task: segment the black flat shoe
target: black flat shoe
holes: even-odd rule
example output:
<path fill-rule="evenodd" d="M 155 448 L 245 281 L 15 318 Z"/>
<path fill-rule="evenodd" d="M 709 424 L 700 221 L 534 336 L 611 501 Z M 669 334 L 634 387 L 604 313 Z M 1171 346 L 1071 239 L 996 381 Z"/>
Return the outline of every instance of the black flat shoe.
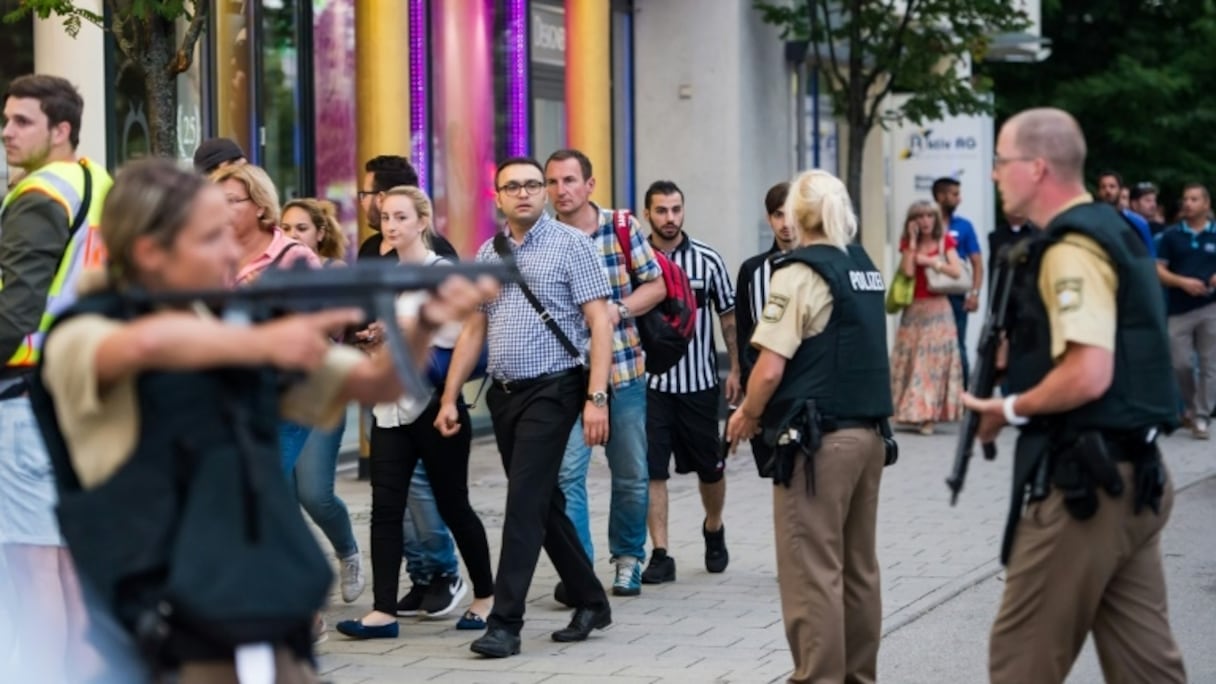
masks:
<path fill-rule="evenodd" d="M 611 624 L 611 609 L 607 604 L 600 608 L 577 608 L 567 628 L 552 633 L 552 640 L 558 642 L 576 642 L 586 640 L 593 629 L 603 629 Z"/>
<path fill-rule="evenodd" d="M 501 627 L 492 627 L 481 637 L 473 641 L 470 647 L 471 651 L 480 655 L 492 658 L 504 658 L 519 654 L 521 642 L 520 637 Z"/>

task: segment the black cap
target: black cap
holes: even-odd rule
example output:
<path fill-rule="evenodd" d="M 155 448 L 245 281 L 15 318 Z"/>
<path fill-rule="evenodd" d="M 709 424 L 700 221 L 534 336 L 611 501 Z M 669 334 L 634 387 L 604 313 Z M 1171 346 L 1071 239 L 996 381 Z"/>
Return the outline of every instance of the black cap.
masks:
<path fill-rule="evenodd" d="M 1158 188 L 1151 182 L 1144 181 L 1146 182 L 1140 182 L 1131 187 L 1129 194 L 1129 200 L 1137 200 L 1144 196 L 1152 194 L 1158 194 Z"/>
<path fill-rule="evenodd" d="M 212 138 L 201 143 L 194 153 L 193 163 L 196 170 L 201 173 L 208 174 L 225 163 L 245 159 L 245 154 L 239 145 L 234 141 L 228 138 Z"/>

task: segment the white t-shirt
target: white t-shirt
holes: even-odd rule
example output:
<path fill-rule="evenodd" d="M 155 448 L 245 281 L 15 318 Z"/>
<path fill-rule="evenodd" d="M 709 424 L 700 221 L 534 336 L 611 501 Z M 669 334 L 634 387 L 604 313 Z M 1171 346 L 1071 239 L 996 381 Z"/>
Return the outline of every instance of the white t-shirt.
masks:
<path fill-rule="evenodd" d="M 378 428 L 392 428 L 412 424 L 425 410 L 434 396 L 433 390 L 424 397 L 403 396 L 394 402 L 380 403 L 375 405 L 372 410 Z M 427 297 L 425 292 L 405 292 L 399 296 L 397 303 L 397 313 L 399 317 L 414 317 Z M 433 336 L 432 348 L 453 349 L 461 331 L 461 324 L 457 322 L 450 322 L 443 325 Z M 429 250 L 423 263 L 428 266 L 439 264 L 451 265 L 449 261 Z"/>

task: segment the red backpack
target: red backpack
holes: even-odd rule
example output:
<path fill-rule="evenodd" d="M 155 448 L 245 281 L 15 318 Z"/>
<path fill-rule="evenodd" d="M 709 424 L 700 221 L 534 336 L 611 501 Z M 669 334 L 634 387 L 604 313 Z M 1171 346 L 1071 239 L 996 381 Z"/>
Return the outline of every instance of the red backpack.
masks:
<path fill-rule="evenodd" d="M 636 318 L 642 347 L 645 352 L 645 367 L 647 372 L 653 374 L 664 374 L 684 357 L 695 331 L 697 305 L 694 291 L 685 272 L 656 248 L 654 254 L 666 286 L 666 298 L 650 311 Z M 622 250 L 631 282 L 636 288 L 637 282 L 633 275 L 630 227 L 630 215 L 628 211 L 618 210 L 613 212 L 613 222 L 617 238 Z"/>

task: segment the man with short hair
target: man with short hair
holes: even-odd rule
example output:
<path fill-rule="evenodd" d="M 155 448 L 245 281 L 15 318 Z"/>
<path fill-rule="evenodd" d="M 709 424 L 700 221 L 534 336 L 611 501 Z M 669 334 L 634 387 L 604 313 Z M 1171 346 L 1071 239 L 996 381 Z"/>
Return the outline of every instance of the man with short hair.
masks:
<path fill-rule="evenodd" d="M 1091 632 L 1106 680 L 1181 684 L 1187 680 L 1181 656 L 1169 626 L 1160 539 L 1174 502 L 1174 490 L 1156 442 L 1156 436 L 1178 424 L 1174 404 L 1177 391 L 1168 361 L 1169 346 L 1154 262 L 1114 207 L 1093 200 L 1084 187 L 1085 139 L 1075 119 L 1063 110 L 1043 108 L 1023 111 L 1007 120 L 997 136 L 993 173 L 1005 212 L 1027 216 L 1042 232 L 1014 272 L 1017 305 L 1010 313 L 1007 373 L 1011 394 L 997 398 L 962 397 L 966 407 L 980 415 L 979 441 L 992 443 L 1006 424 L 1020 428 L 1013 460 L 1013 494 L 1000 558 L 1006 567 L 1003 599 L 991 633 L 988 667 L 991 684 L 1062 683 Z"/>
<path fill-rule="evenodd" d="M 12 629 L 0 629 L 18 636 L 15 667 L 0 661 L 0 668 L 23 681 L 73 681 L 78 678 L 60 671 L 66 665 L 88 667 L 74 648 L 84 642 L 84 610 L 75 571 L 61 538 L 55 515 L 57 492 L 49 458 L 32 412 L 27 387 L 41 353 L 42 341 L 54 318 L 75 302 L 80 272 L 101 266 L 105 257 L 97 231 L 103 203 L 112 181 L 102 165 L 77 155 L 84 100 L 69 81 L 50 75 L 25 75 L 12 81 L 5 96 L 3 138 L 8 164 L 26 174 L 5 197 L 0 213 L 0 360 L 6 361 L 0 372 L 0 554 L 0 569 L 6 568 L 12 582 L 0 576 L 0 591 L 15 590 L 14 596 L 3 597 L 6 618 L 14 621 Z M 7 649 L 0 646 L 0 657 L 8 657 Z"/>
<path fill-rule="evenodd" d="M 652 248 L 641 233 L 633 216 L 627 216 L 627 245 L 619 239 L 613 210 L 601 208 L 589 199 L 596 185 L 589 158 L 578 150 L 564 149 L 554 152 L 544 164 L 549 199 L 560 221 L 577 229 L 594 241 L 611 288 L 609 315 L 614 327 L 613 338 L 612 393 L 609 416 L 611 436 L 604 449 L 611 474 L 611 496 L 608 534 L 611 559 L 616 568 L 612 591 L 616 596 L 634 596 L 640 594 L 642 565 L 645 555 L 648 485 L 646 433 L 646 392 L 644 355 L 635 318 L 650 311 L 666 297 L 666 288 Z M 568 440 L 559 479 L 566 501 L 566 508 L 590 561 L 595 559 L 591 541 L 586 480 L 592 450 L 584 440 L 581 420 L 577 420 Z"/>
<path fill-rule="evenodd" d="M 607 301 L 611 291 L 595 246 L 586 236 L 545 214 L 544 171 L 535 159 L 518 157 L 502 161 L 495 172 L 496 204 L 506 218 L 505 230 L 481 246 L 476 257 L 480 263 L 513 259 L 525 283 L 505 285 L 500 296 L 466 321 L 453 352 L 435 426 L 447 437 L 459 431 L 456 399 L 479 358 L 483 344 L 488 343 L 488 374 L 493 380 L 486 399 L 508 484 L 493 610 L 487 620 L 487 632 L 469 646 L 473 652 L 498 659 L 519 653 L 526 601 L 542 545 L 557 571 L 576 610 L 568 626 L 550 635 L 557 642 L 581 641 L 611 623 L 611 606 L 568 516 L 558 478 L 568 437 L 580 413 L 587 446 L 603 445 L 610 437 L 608 396 L 612 358 L 612 326 Z M 589 362 L 583 359 L 589 344 Z"/>
<path fill-rule="evenodd" d="M 649 376 L 647 399 L 647 435 L 650 478 L 648 525 L 654 548 L 641 582 L 651 584 L 676 581 L 676 563 L 668 553 L 668 481 L 673 453 L 676 473 L 697 473 L 705 518 L 701 529 L 705 544 L 705 568 L 712 573 L 724 572 L 729 561 L 722 518 L 726 490 L 724 462 L 718 422 L 720 398 L 717 355 L 709 306 L 716 308 L 731 367 L 724 386 L 727 402 L 734 404 L 740 396 L 740 376 L 735 317 L 735 294 L 730 275 L 720 254 L 704 242 L 691 238 L 684 230 L 684 194 L 674 182 L 663 180 L 652 183 L 645 193 L 645 216 L 652 229 L 650 242 L 686 273 L 697 300 L 695 331 L 686 354 L 667 373 Z"/>
<path fill-rule="evenodd" d="M 956 241 L 958 257 L 970 262 L 972 273 L 972 288 L 966 295 L 952 295 L 948 297 L 953 309 L 961 361 L 964 386 L 969 385 L 969 357 L 966 341 L 968 316 L 978 310 L 978 299 L 983 281 L 983 258 L 974 227 L 970 221 L 956 214 L 957 209 L 961 202 L 961 185 L 958 179 L 951 177 L 943 177 L 933 181 L 932 194 L 940 209 L 950 234 Z"/>
<path fill-rule="evenodd" d="M 1150 233 L 1154 236 L 1159 235 L 1167 227 L 1157 219 L 1158 209 L 1158 190 L 1152 182 L 1140 182 L 1130 189 L 1129 197 L 1130 209 L 1146 221 L 1149 227 Z"/>
<path fill-rule="evenodd" d="M 1158 237 L 1157 272 L 1163 286 L 1167 288 L 1167 320 L 1173 366 L 1185 408 L 1184 422 L 1190 421 L 1193 438 L 1206 440 L 1210 438 L 1210 417 L 1216 406 L 1216 226 L 1210 218 L 1211 201 L 1207 188 L 1201 184 L 1191 183 L 1185 186 L 1181 206 L 1182 221 L 1166 230 Z M 1198 382 L 1194 361 L 1198 358 Z"/>
<path fill-rule="evenodd" d="M 768 299 L 773 259 L 797 247 L 799 237 L 793 223 L 786 220 L 785 206 L 790 186 L 789 182 L 781 182 L 771 187 L 765 195 L 764 202 L 767 222 L 773 233 L 773 243 L 767 251 L 753 256 L 744 261 L 740 267 L 736 281 L 736 312 L 737 338 L 736 347 L 739 353 L 740 377 L 740 388 L 747 388 L 750 372 L 759 354 L 759 350 L 751 345 L 752 334 L 758 324 L 759 316 Z M 752 438 L 750 442 L 757 466 L 762 472 L 772 452 L 761 438 Z"/>
<path fill-rule="evenodd" d="M 1121 174 L 1115 171 L 1107 169 L 1100 172 L 1098 178 L 1098 199 L 1111 205 L 1133 226 L 1151 253 L 1155 253 L 1155 245 L 1149 225 L 1147 220 L 1131 210 L 1123 201 L 1125 188 Z M 1130 203 L 1130 193 L 1128 193 L 1128 203 Z"/>
<path fill-rule="evenodd" d="M 247 163 L 247 159 L 239 144 L 228 138 L 212 138 L 202 142 L 197 148 L 193 157 L 193 162 L 195 170 L 204 175 L 208 176 L 216 170 L 237 164 Z"/>
<path fill-rule="evenodd" d="M 368 226 L 375 232 L 362 242 L 358 251 L 358 258 L 376 258 L 388 256 L 393 247 L 384 243 L 380 230 L 380 215 L 379 198 L 385 192 L 397 186 L 418 186 L 419 176 L 407 158 L 397 155 L 381 155 L 366 161 L 365 170 L 357 196 Z M 459 256 L 449 241 L 437 232 L 432 231 L 433 243 L 430 248 L 442 257 L 458 260 Z"/>

